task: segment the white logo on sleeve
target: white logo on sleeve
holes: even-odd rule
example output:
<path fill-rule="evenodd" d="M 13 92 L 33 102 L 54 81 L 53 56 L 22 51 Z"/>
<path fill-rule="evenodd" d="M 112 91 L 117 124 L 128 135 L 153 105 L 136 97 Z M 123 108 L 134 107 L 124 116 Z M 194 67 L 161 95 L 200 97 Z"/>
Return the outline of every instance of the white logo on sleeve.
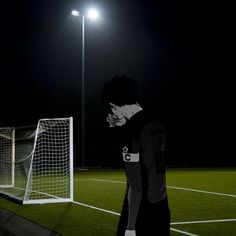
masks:
<path fill-rule="evenodd" d="M 128 149 L 129 150 L 126 146 L 124 147 L 123 147 L 122 151 L 123 161 L 126 162 L 139 162 L 139 153 L 128 153 Z"/>

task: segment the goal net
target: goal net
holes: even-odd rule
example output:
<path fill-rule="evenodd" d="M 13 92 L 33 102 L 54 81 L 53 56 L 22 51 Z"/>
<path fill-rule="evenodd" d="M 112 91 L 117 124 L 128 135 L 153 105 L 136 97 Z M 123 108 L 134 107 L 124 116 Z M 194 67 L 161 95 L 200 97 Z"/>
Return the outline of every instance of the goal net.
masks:
<path fill-rule="evenodd" d="M 72 118 L 59 118 L 55 119 L 43 119 L 39 120 L 37 126 L 13 128 L 0 128 L 0 193 L 23 202 L 23 204 L 28 204 L 66 202 L 73 201 L 73 122 Z"/>

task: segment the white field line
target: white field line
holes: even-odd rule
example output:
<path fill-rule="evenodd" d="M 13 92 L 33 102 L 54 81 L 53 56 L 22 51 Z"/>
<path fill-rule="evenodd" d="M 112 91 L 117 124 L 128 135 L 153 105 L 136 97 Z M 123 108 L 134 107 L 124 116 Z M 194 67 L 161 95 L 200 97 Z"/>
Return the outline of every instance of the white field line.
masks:
<path fill-rule="evenodd" d="M 180 190 L 196 192 L 200 193 L 204 193 L 208 194 L 224 196 L 236 198 L 236 195 L 230 194 L 221 193 L 217 192 L 213 192 L 201 190 L 195 189 L 186 188 L 173 186 L 167 186 L 167 188 L 175 189 Z M 121 181 L 114 181 L 102 179 L 85 179 L 88 181 L 106 182 L 113 183 L 117 183 L 124 184 L 127 182 Z M 79 181 L 78 179 L 75 181 Z"/>
<path fill-rule="evenodd" d="M 103 182 L 116 183 L 125 184 L 128 182 L 124 181 L 114 181 L 110 180 L 98 179 L 89 179 L 87 180 L 94 181 Z"/>
<path fill-rule="evenodd" d="M 216 192 L 212 192 L 200 190 L 194 189 L 185 188 L 173 186 L 167 186 L 168 188 L 182 190 L 196 192 L 209 194 L 216 195 L 231 197 L 232 197 L 236 198 L 236 195 L 222 193 Z"/>
<path fill-rule="evenodd" d="M 236 222 L 236 219 L 221 219 L 219 220 L 211 220 L 197 221 L 181 222 L 174 222 L 170 224 L 172 225 L 177 225 L 192 224 L 212 223 L 228 222 Z"/>
<path fill-rule="evenodd" d="M 229 222 L 236 222 L 236 219 L 220 219 L 218 220 L 211 220 L 195 221 L 179 222 L 172 222 L 171 225 L 178 225 L 191 224 L 195 224 L 212 223 Z M 73 203 L 86 207 L 100 211 L 108 213 L 115 215 L 120 216 L 120 213 L 119 213 L 112 211 L 101 208 L 95 207 L 91 205 L 86 204 L 79 202 L 73 201 Z"/>
<path fill-rule="evenodd" d="M 226 170 L 225 172 L 221 171 L 216 171 L 212 173 L 225 173 L 223 174 L 227 173 L 228 175 L 228 173 L 232 174 L 236 174 L 236 170 L 235 172 L 229 171 L 227 172 Z M 209 173 L 209 172 L 208 171 L 208 173 Z"/>
<path fill-rule="evenodd" d="M 210 171 L 202 170 L 198 170 L 197 173 L 199 172 L 203 173 L 207 173 L 211 174 L 220 173 L 228 174 L 228 173 L 232 174 L 236 174 L 236 171 L 218 171 L 208 170 Z"/>
<path fill-rule="evenodd" d="M 170 224 L 172 225 L 193 224 L 208 223 L 228 222 L 232 222 L 236 221 L 236 219 L 222 219 L 220 220 L 212 220 L 198 221 L 180 222 L 174 222 Z M 181 190 L 197 192 L 209 194 L 219 195 L 232 197 L 236 197 L 236 195 L 226 194 L 222 193 L 205 191 L 201 190 L 191 189 L 178 187 L 172 186 L 168 186 L 166 187 L 171 188 Z M 101 179 L 75 179 L 75 181 L 89 181 L 106 182 L 111 183 L 126 184 L 126 182 L 124 181 L 117 181 Z M 92 206 L 78 202 L 74 202 L 74 203 L 87 207 L 105 212 L 116 215 L 120 216 L 120 214 L 119 213 Z M 186 232 L 186 231 L 179 230 L 171 227 L 170 230 L 186 235 L 191 236 L 198 236 L 198 235 Z"/>
<path fill-rule="evenodd" d="M 192 236 L 198 236 L 196 234 L 192 234 L 185 231 L 179 230 L 172 228 L 169 229 L 172 230 L 172 231 L 180 233 L 185 235 Z"/>
<path fill-rule="evenodd" d="M 119 216 L 122 214 L 112 211 L 101 208 L 95 207 L 91 205 L 86 204 L 79 202 L 73 201 L 73 203 L 79 205 L 90 208 L 96 210 L 104 212 L 118 216 Z M 181 233 L 185 235 L 193 236 L 197 236 L 198 235 L 188 233 L 188 232 L 183 231 L 172 228 L 170 228 L 170 230 Z"/>
<path fill-rule="evenodd" d="M 90 208 L 100 211 L 108 213 L 115 215 L 120 216 L 120 213 L 119 213 L 112 211 L 101 208 L 95 207 L 94 206 L 82 203 L 81 202 L 73 201 L 74 204 L 75 202 L 75 204 Z"/>
<path fill-rule="evenodd" d="M 128 182 L 122 181 L 116 181 L 101 179 L 74 179 L 75 183 L 77 181 L 94 181 L 101 182 L 116 183 L 125 184 Z"/>

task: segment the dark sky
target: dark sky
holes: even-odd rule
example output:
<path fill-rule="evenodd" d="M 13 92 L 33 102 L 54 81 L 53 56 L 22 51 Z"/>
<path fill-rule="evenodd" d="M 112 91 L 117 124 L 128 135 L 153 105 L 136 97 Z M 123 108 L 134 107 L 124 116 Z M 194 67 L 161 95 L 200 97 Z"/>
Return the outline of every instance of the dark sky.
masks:
<path fill-rule="evenodd" d="M 86 143 L 95 147 L 86 151 L 88 165 L 113 165 L 108 156 L 103 154 L 106 146 L 108 132 L 105 123 L 105 114 L 101 103 L 100 94 L 104 81 L 118 74 L 125 74 L 137 79 L 139 92 L 140 102 L 146 110 L 155 110 L 155 114 L 165 126 L 169 135 L 168 158 L 168 164 L 184 164 L 211 163 L 204 158 L 209 154 L 205 149 L 207 145 L 207 135 L 211 131 L 206 131 L 203 124 L 205 120 L 204 113 L 201 108 L 204 98 L 194 93 L 193 84 L 194 66 L 195 60 L 194 51 L 198 50 L 196 34 L 198 29 L 195 22 L 196 6 L 191 1 L 155 0 L 106 0 L 88 1 L 62 0 L 18 1 L 8 1 L 4 11 L 4 25 L 1 38 L 2 63 L 2 69 L 4 76 L 1 76 L 1 101 L 4 101 L 1 110 L 0 126 L 6 126 L 23 125 L 35 123 L 40 118 L 74 116 L 75 148 L 77 157 L 80 147 L 81 83 L 81 20 L 70 15 L 71 10 L 78 9 L 84 15 L 89 7 L 96 7 L 100 13 L 100 17 L 97 21 L 85 20 L 85 39 L 86 137 Z M 81 162 L 77 158 L 75 163 Z"/>

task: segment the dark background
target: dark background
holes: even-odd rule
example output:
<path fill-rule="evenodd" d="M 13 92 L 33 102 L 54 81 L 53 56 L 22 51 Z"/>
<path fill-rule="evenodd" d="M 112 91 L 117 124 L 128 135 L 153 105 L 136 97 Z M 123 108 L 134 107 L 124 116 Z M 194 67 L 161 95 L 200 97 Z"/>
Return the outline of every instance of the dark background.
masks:
<path fill-rule="evenodd" d="M 2 20 L 3 24 L 1 36 L 1 62 L 2 72 L 0 88 L 1 110 L 0 115 L 0 126 L 17 126 L 35 124 L 41 118 L 74 117 L 74 141 L 75 165 L 81 165 L 81 58 L 81 18 L 77 18 L 70 15 L 71 10 L 78 9 L 84 15 L 89 7 L 96 7 L 100 13 L 100 17 L 96 22 L 86 18 L 85 25 L 85 90 L 86 124 L 85 128 L 86 136 L 86 166 L 106 166 L 119 167 L 120 163 L 115 145 L 117 138 L 107 126 L 105 119 L 106 115 L 101 101 L 100 94 L 105 81 L 115 75 L 122 74 L 135 78 L 138 83 L 139 100 L 144 109 L 153 113 L 165 126 L 167 133 L 167 143 L 166 150 L 167 164 L 173 166 L 227 166 L 236 164 L 234 158 L 228 154 L 228 144 L 223 144 L 227 139 L 220 131 L 224 130 L 226 126 L 219 118 L 221 99 L 216 99 L 212 96 L 206 79 L 209 75 L 204 69 L 212 66 L 211 41 L 209 23 L 205 17 L 204 6 L 191 1 L 155 0 L 148 1 L 142 0 L 99 0 L 95 1 L 63 0 L 59 1 L 53 0 L 25 1 L 9 1 L 3 8 Z"/>

